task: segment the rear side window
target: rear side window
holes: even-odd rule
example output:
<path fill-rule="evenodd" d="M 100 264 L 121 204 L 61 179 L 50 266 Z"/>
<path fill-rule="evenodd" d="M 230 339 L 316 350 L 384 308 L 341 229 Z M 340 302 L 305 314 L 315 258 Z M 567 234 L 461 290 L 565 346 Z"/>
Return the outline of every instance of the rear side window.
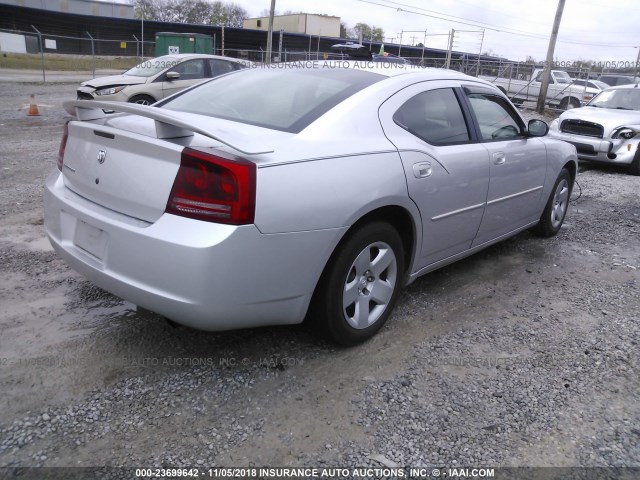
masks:
<path fill-rule="evenodd" d="M 266 68 L 246 68 L 206 82 L 162 104 L 165 108 L 204 115 L 293 133 L 297 133 L 341 102 L 361 90 L 385 78 L 384 75 L 358 70 L 329 68 L 325 69 Z"/>
<path fill-rule="evenodd" d="M 236 63 L 218 59 L 209 59 L 208 61 L 212 78 L 221 75 L 240 69 L 241 65 Z"/>
<path fill-rule="evenodd" d="M 430 144 L 437 145 L 442 145 L 466 142 L 470 140 L 469 132 L 461 108 L 454 92 L 449 88 L 426 91 L 414 96 L 402 105 L 393 116 L 393 120 L 401 127 Z"/>

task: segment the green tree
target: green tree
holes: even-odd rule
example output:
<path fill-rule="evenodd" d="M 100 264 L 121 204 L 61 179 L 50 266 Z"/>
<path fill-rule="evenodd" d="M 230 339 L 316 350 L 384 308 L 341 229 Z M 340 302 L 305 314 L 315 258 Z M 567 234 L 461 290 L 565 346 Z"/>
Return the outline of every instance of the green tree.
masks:
<path fill-rule="evenodd" d="M 360 22 L 355 25 L 353 29 L 353 36 L 359 39 L 362 38 L 363 41 L 383 41 L 384 37 L 384 32 L 382 28 L 371 26 L 365 23 Z"/>
<path fill-rule="evenodd" d="M 221 1 L 210 2 L 206 0 L 134 0 L 135 13 L 137 18 L 167 22 L 182 23 L 204 24 L 233 27 L 242 27 L 244 19 L 248 18 L 248 12 L 238 5 L 233 3 L 225 3 Z"/>
<path fill-rule="evenodd" d="M 340 24 L 340 38 L 349 38 L 350 34 L 349 33 L 349 28 L 347 24 L 345 22 L 341 21 Z"/>

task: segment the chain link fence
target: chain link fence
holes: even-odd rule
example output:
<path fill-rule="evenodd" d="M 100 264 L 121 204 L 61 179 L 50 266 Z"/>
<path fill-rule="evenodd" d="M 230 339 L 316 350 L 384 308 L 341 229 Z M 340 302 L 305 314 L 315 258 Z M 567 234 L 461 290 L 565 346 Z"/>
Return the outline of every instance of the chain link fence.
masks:
<path fill-rule="evenodd" d="M 34 28 L 34 32 L 0 29 L 0 48 L 2 52 L 0 59 L 0 68 L 8 68 L 41 70 L 43 81 L 47 82 L 46 77 L 47 71 L 89 72 L 94 76 L 115 71 L 120 71 L 133 67 L 143 59 L 154 55 L 155 42 L 143 41 L 135 37 L 120 40 L 95 38 L 87 31 L 85 37 L 79 37 L 47 34 L 39 31 Z"/>
<path fill-rule="evenodd" d="M 0 68 L 25 68 L 42 71 L 42 79 L 46 82 L 46 71 L 86 72 L 96 77 L 120 72 L 134 66 L 144 59 L 155 56 L 155 41 L 143 41 L 135 35 L 127 39 L 97 39 L 88 32 L 82 37 L 53 35 L 38 31 L 34 26 L 32 32 L 0 29 L 0 48 L 5 52 L 0 59 Z M 449 56 L 425 57 L 424 52 L 422 57 L 393 57 L 418 66 L 436 68 L 447 68 L 490 81 L 500 88 L 514 103 L 527 107 L 533 108 L 540 92 L 540 73 L 543 67 L 539 65 L 501 60 L 487 60 L 477 55 L 455 53 Z M 562 110 L 579 106 L 591 99 L 595 92 L 589 85 L 590 69 L 580 69 L 570 71 L 564 70 L 564 74 L 554 71 L 545 104 L 550 108 Z M 326 60 L 344 60 L 346 56 L 339 53 L 323 51 L 319 39 L 314 42 L 309 37 L 309 49 L 283 48 L 282 44 L 271 54 L 271 62 L 304 62 Z M 212 53 L 265 64 L 269 60 L 265 49 L 225 49 L 223 45 L 214 45 Z"/>

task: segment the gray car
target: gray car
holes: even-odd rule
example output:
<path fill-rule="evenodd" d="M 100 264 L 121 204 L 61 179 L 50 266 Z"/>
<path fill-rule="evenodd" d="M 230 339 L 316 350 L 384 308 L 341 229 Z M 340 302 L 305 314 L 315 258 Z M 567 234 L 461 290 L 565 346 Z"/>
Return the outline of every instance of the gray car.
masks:
<path fill-rule="evenodd" d="M 283 65 L 243 70 L 200 84 L 152 107 L 122 103 L 73 101 L 64 105 L 77 118 L 69 122 L 61 144 L 57 169 L 46 179 L 45 227 L 54 249 L 74 268 L 104 289 L 182 324 L 205 330 L 220 330 L 302 322 L 305 317 L 335 342 L 350 346 L 373 336 L 389 317 L 401 288 L 421 276 L 529 228 L 541 236 L 554 236 L 562 226 L 577 168 L 575 148 L 567 143 L 541 137 L 549 130 L 544 122 L 533 120 L 527 125 L 506 97 L 491 84 L 453 71 L 341 62 Z"/>
<path fill-rule="evenodd" d="M 628 166 L 630 174 L 640 175 L 640 88 L 633 84 L 609 88 L 601 92 L 584 107 L 565 112 L 550 124 L 550 137 L 567 141 L 575 146 L 580 160 Z"/>
<path fill-rule="evenodd" d="M 77 90 L 77 98 L 85 100 L 121 101 L 146 105 L 150 105 L 177 92 L 211 78 L 244 68 L 252 67 L 254 63 L 238 59 L 214 55 L 198 54 L 174 54 L 148 59 L 120 75 L 116 75 L 96 78 L 83 82 Z"/>

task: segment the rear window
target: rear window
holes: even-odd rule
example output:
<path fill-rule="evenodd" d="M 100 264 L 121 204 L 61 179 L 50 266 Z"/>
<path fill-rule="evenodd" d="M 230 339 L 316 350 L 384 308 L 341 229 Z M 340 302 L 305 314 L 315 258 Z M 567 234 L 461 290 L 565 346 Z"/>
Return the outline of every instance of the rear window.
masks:
<path fill-rule="evenodd" d="M 258 68 L 244 70 L 220 77 L 202 84 L 163 104 L 163 108 L 199 114 L 293 133 L 297 133 L 342 101 L 359 91 L 385 78 L 382 74 L 348 69 L 300 69 Z"/>

